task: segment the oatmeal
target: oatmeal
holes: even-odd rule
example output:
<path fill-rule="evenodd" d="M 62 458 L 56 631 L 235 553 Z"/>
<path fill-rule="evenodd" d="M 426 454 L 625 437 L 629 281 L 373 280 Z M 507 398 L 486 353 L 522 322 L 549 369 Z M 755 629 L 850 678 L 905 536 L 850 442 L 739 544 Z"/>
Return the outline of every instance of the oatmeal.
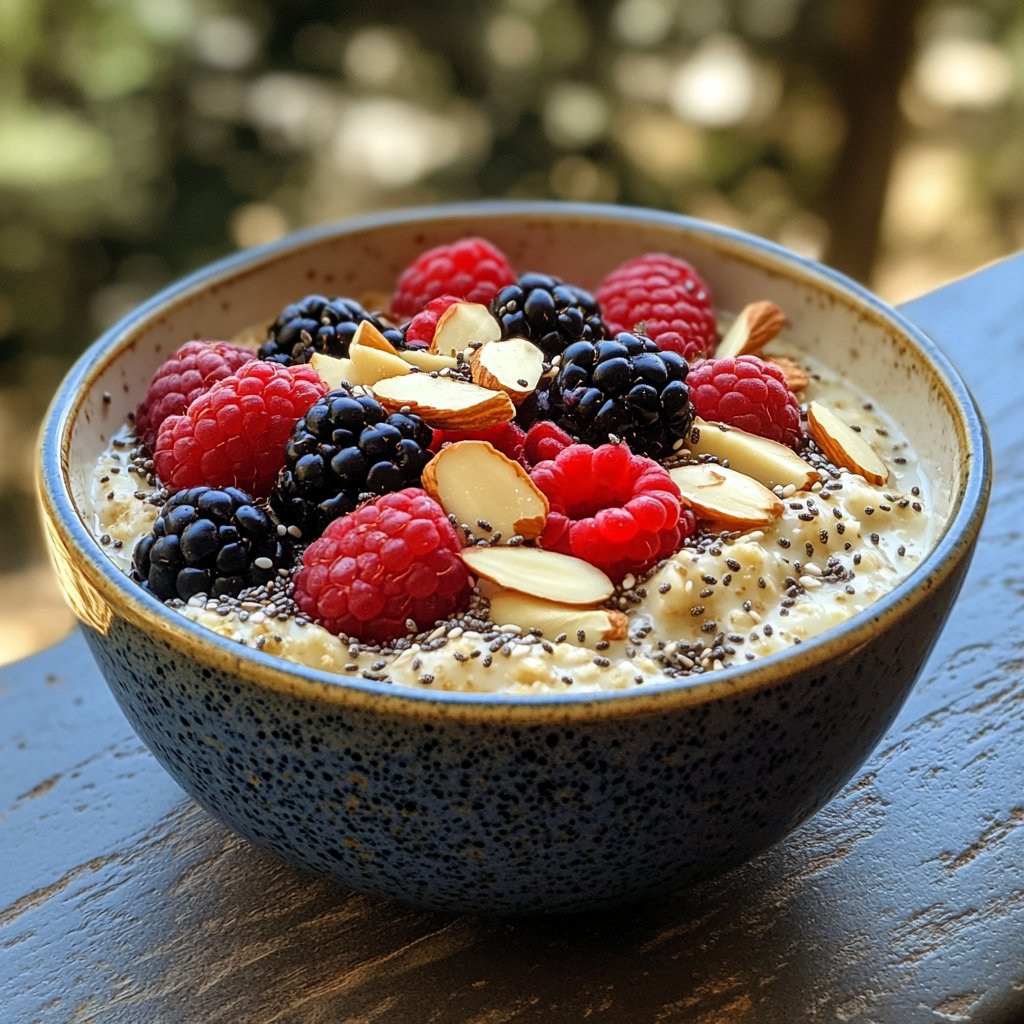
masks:
<path fill-rule="evenodd" d="M 741 353 L 749 340 L 735 327 L 720 344 L 741 354 L 716 360 L 707 333 L 677 341 L 626 332 L 610 335 L 592 296 L 539 275 L 525 275 L 486 305 L 445 300 L 430 322 L 393 327 L 353 302 L 312 296 L 282 312 L 258 358 L 217 350 L 233 364 L 184 408 L 152 427 L 152 449 L 138 442 L 131 422 L 118 432 L 95 466 L 92 489 L 93 531 L 111 560 L 180 614 L 232 641 L 327 673 L 428 689 L 525 693 L 622 689 L 711 673 L 793 647 L 864 611 L 908 576 L 932 547 L 938 530 L 927 477 L 899 426 L 877 403 L 790 343 L 759 338 L 759 359 Z M 516 311 L 528 298 L 583 311 L 581 320 L 564 313 L 548 335 Z M 785 318 L 771 303 L 759 303 L 749 318 L 755 331 L 775 333 Z M 181 370 L 171 359 L 157 375 L 164 406 Z M 697 294 L 684 275 L 680 295 Z"/>

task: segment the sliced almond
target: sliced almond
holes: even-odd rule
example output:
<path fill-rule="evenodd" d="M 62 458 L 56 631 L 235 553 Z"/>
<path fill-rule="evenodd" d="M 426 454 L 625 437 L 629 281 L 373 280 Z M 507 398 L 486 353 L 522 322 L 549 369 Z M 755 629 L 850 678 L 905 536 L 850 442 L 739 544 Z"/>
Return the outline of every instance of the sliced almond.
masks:
<path fill-rule="evenodd" d="M 715 350 L 715 359 L 756 353 L 780 332 L 786 321 L 785 315 L 779 307 L 770 301 L 765 300 L 749 304 L 743 308 Z"/>
<path fill-rule="evenodd" d="M 602 640 L 608 641 L 626 639 L 629 622 L 625 614 L 619 611 L 600 608 L 588 609 L 542 599 L 493 585 L 481 590 L 490 602 L 490 614 L 493 621 L 499 624 L 512 623 L 520 626 L 525 630 L 532 628 L 541 630 L 542 635 L 549 639 L 565 634 L 570 642 L 578 643 L 578 630 L 584 630 L 585 638 L 582 642 L 590 644 Z"/>
<path fill-rule="evenodd" d="M 443 377 L 433 377 L 426 373 L 408 373 L 377 382 L 373 386 L 374 395 L 389 413 L 396 412 L 405 407 L 422 418 L 428 425 L 437 429 L 459 430 L 467 432 L 485 429 L 512 420 L 515 414 L 515 407 L 508 395 L 501 391 L 492 391 L 467 382 L 456 381 Z"/>
<path fill-rule="evenodd" d="M 456 358 L 449 356 L 444 356 L 421 349 L 399 350 L 399 356 L 410 364 L 428 372 L 457 367 L 458 363 Z"/>
<path fill-rule="evenodd" d="M 581 559 L 538 548 L 497 546 L 465 548 L 460 554 L 472 573 L 512 590 L 539 598 L 571 605 L 596 605 L 608 599 L 615 590 L 611 581 L 601 570 Z"/>
<path fill-rule="evenodd" d="M 501 338 L 501 327 L 486 306 L 477 303 L 459 302 L 449 307 L 438 320 L 430 350 L 442 355 L 454 356 L 475 342 L 482 344 Z"/>
<path fill-rule="evenodd" d="M 872 484 L 884 485 L 888 479 L 889 471 L 868 441 L 841 420 L 830 409 L 818 402 L 811 402 L 808 407 L 808 423 L 811 436 L 832 463 L 837 466 L 846 468 L 861 475 Z"/>
<path fill-rule="evenodd" d="M 412 367 L 399 357 L 380 350 L 362 345 L 351 345 L 349 358 L 336 358 L 315 352 L 310 360 L 310 365 L 332 391 L 344 384 L 370 386 L 383 379 L 411 373 Z"/>
<path fill-rule="evenodd" d="M 372 322 L 365 320 L 360 322 L 350 344 L 350 356 L 351 354 L 351 346 L 364 346 L 394 355 L 399 354 L 396 349 Z"/>
<path fill-rule="evenodd" d="M 697 518 L 720 526 L 725 529 L 751 529 L 765 526 L 783 513 L 784 507 L 773 492 L 752 477 L 729 468 L 713 464 L 680 466 L 669 471 L 684 500 L 692 507 Z"/>
<path fill-rule="evenodd" d="M 798 490 L 807 489 L 821 477 L 790 448 L 779 443 L 724 424 L 704 421 L 697 417 L 687 439 L 687 446 L 694 455 L 714 455 L 721 460 L 727 460 L 731 468 L 747 475 L 769 488 L 791 484 Z"/>
<path fill-rule="evenodd" d="M 766 362 L 773 364 L 781 370 L 790 390 L 796 393 L 804 391 L 810 384 L 811 377 L 800 365 L 790 358 L 783 356 L 766 357 Z"/>
<path fill-rule="evenodd" d="M 397 355 L 380 349 L 352 343 L 349 350 L 350 354 L 349 359 L 352 364 L 354 376 L 350 383 L 371 386 L 384 379 L 410 374 L 413 368 Z"/>
<path fill-rule="evenodd" d="M 446 514 L 455 516 L 459 524 L 466 524 L 476 539 L 488 538 L 497 530 L 505 540 L 516 535 L 528 540 L 539 537 L 545 526 L 549 505 L 547 498 L 536 486 L 520 464 L 509 459 L 486 441 L 468 440 L 454 443 L 442 448 L 422 471 L 422 486 L 442 507 Z"/>
<path fill-rule="evenodd" d="M 540 349 L 526 338 L 513 338 L 508 340 L 488 342 L 474 352 L 470 363 L 473 380 L 481 386 L 506 392 L 515 404 L 519 404 L 535 390 L 543 372 L 543 355 Z"/>
<path fill-rule="evenodd" d="M 352 358 L 337 358 L 328 356 L 321 353 L 314 353 L 311 357 L 309 364 L 321 378 L 330 390 L 336 390 L 345 384 L 353 385 L 357 382 L 353 379 L 355 374 Z"/>

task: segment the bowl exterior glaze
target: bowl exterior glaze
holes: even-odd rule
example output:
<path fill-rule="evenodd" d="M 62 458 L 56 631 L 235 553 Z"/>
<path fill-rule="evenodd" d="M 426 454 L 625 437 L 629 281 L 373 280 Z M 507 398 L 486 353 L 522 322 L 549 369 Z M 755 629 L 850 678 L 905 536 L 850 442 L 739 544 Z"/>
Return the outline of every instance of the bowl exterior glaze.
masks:
<path fill-rule="evenodd" d="M 247 838 L 314 872 L 366 892 L 451 911 L 527 914 L 594 909 L 699 880 L 741 862 L 780 838 L 826 803 L 858 768 L 898 712 L 941 628 L 967 569 L 986 501 L 990 466 L 983 428 L 966 389 L 934 346 L 857 286 L 760 241 L 651 211 L 541 205 L 492 204 L 394 214 L 317 233 L 218 265 L 161 295 L 98 342 L 81 360 L 56 398 L 44 435 L 41 487 L 48 537 L 61 580 L 106 680 L 130 722 L 167 771 L 211 814 Z M 233 281 L 272 288 L 276 253 L 299 255 L 336 238 L 359 237 L 386 250 L 396 233 L 413 253 L 436 240 L 476 232 L 495 237 L 522 267 L 509 240 L 523 222 L 557 240 L 564 225 L 581 222 L 620 239 L 610 254 L 593 257 L 603 271 L 630 255 L 621 239 L 655 229 L 700 265 L 724 251 L 787 286 L 802 273 L 832 302 L 838 294 L 866 319 L 881 318 L 914 389 L 940 389 L 955 439 L 949 524 L 934 551 L 904 584 L 852 621 L 785 653 L 699 681 L 672 681 L 627 692 L 528 697 L 420 692 L 303 669 L 231 643 L 169 612 L 114 569 L 82 525 L 83 495 L 74 473 L 84 451 L 103 443 L 113 423 L 97 415 L 98 392 L 122 377 L 129 408 L 162 355 L 140 341 L 194 297 L 229 296 Z M 712 284 L 720 294 L 730 288 L 724 270 Z"/>

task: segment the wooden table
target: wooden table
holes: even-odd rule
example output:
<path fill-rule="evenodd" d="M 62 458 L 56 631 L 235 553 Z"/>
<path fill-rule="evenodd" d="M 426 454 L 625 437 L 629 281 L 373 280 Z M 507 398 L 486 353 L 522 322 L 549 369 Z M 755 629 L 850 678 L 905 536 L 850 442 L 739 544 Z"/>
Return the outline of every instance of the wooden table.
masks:
<path fill-rule="evenodd" d="M 487 1022 L 595 1019 L 627 1022 L 972 1021 L 1024 1021 L 1024 370 L 1024 260 L 1022 254 L 907 305 L 906 312 L 950 352 L 980 401 L 993 438 L 997 481 L 975 563 L 947 628 L 898 720 L 858 777 L 832 803 L 784 842 L 725 877 L 663 900 L 600 915 L 517 921 L 451 917 L 372 899 L 312 879 L 248 845 L 214 822 L 166 776 L 128 728 L 79 636 L 0 672 L 0 987 L 0 1021 L 219 1022 L 398 1021 Z"/>

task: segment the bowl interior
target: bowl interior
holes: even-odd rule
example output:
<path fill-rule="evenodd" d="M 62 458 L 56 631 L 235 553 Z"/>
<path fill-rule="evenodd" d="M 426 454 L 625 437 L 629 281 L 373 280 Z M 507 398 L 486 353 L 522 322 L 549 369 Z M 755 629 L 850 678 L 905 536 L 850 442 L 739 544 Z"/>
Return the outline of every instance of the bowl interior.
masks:
<path fill-rule="evenodd" d="M 691 260 L 711 286 L 718 310 L 735 312 L 750 300 L 771 299 L 785 311 L 790 324 L 783 335 L 845 376 L 877 400 L 903 426 L 931 481 L 936 514 L 946 521 L 965 480 L 966 432 L 949 386 L 918 344 L 879 302 L 806 261 L 761 242 L 684 219 L 631 211 L 463 209 L 393 218 L 390 222 L 343 226 L 249 254 L 198 276 L 159 297 L 117 327 L 71 417 L 64 472 L 76 508 L 86 523 L 91 521 L 89 481 L 91 467 L 112 434 L 141 398 L 155 369 L 168 354 L 190 338 L 225 339 L 250 326 L 273 318 L 284 305 L 312 292 L 359 297 L 371 292 L 389 294 L 400 271 L 424 249 L 471 234 L 485 235 L 506 252 L 516 269 L 549 272 L 591 289 L 620 261 L 655 249 Z"/>

